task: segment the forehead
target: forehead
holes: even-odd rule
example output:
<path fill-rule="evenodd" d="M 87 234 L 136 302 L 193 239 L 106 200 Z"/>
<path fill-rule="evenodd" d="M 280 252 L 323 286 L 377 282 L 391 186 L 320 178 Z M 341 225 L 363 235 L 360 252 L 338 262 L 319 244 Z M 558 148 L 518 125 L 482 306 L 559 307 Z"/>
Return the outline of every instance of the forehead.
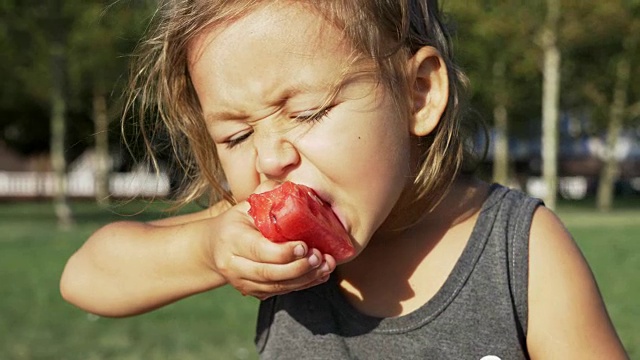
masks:
<path fill-rule="evenodd" d="M 191 42 L 189 50 L 189 70 L 195 88 L 204 110 L 213 106 L 235 106 L 234 102 L 255 103 L 280 100 L 300 91 L 322 89 L 334 86 L 344 78 L 348 69 L 353 70 L 354 52 L 348 42 L 344 39 L 342 31 L 327 21 L 311 7 L 293 2 L 272 2 L 251 11 L 240 18 L 209 29 Z"/>
<path fill-rule="evenodd" d="M 336 40 L 342 42 L 341 39 L 334 39 L 340 32 L 335 26 L 326 21 L 316 8 L 303 2 L 273 1 L 249 8 L 240 16 L 235 16 L 230 19 L 220 19 L 192 41 L 189 47 L 189 62 L 197 61 L 200 54 L 209 46 L 214 39 L 218 43 L 227 43 L 216 50 L 222 55 L 227 52 L 231 52 L 239 46 L 223 46 L 230 43 L 234 45 L 257 45 L 265 41 L 276 40 L 269 45 L 275 50 L 284 50 L 289 46 L 309 47 L 321 45 L 336 45 Z"/>

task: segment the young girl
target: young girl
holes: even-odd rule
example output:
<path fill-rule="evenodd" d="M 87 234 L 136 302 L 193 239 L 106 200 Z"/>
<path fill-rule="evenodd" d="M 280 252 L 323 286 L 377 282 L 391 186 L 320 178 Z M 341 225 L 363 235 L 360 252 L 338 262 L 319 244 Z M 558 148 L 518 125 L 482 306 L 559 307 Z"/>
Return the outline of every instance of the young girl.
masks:
<path fill-rule="evenodd" d="M 182 298 L 228 284 L 262 300 L 259 311 L 256 344 L 261 357 L 277 359 L 417 358 L 438 359 L 626 359 L 589 269 L 575 243 L 555 215 L 536 200 L 498 185 L 489 185 L 463 174 L 469 159 L 469 138 L 460 114 L 463 75 L 453 64 L 450 43 L 435 0 L 335 0 L 317 1 L 193 0 L 165 2 L 156 32 L 149 39 L 133 80 L 131 106 L 141 110 L 142 121 L 156 114 L 171 137 L 175 152 L 189 179 L 183 198 L 186 202 L 208 193 L 218 203 L 203 211 L 148 223 L 116 222 L 97 231 L 68 262 L 60 283 L 64 299 L 90 312 L 111 317 L 128 316 L 150 311 Z M 357 254 L 341 263 L 298 241 L 276 244 L 262 237 L 247 214 L 249 194 L 270 190 L 286 180 L 310 186 L 330 205 L 350 235 Z"/>

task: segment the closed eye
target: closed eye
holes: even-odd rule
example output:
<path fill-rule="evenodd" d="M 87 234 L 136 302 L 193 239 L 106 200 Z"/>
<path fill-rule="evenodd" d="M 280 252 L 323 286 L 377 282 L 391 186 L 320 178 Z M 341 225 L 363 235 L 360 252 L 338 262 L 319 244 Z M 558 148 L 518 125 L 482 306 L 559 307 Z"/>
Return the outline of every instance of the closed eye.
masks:
<path fill-rule="evenodd" d="M 293 116 L 292 118 L 297 121 L 301 123 L 316 123 L 320 121 L 326 117 L 335 105 L 333 105 L 317 110 L 312 110 Z M 253 130 L 248 130 L 233 136 L 224 142 L 227 148 L 231 149 L 241 144 L 246 140 L 253 134 Z"/>
<path fill-rule="evenodd" d="M 253 134 L 253 130 L 248 130 L 248 131 L 240 133 L 230 138 L 223 143 L 225 143 L 227 148 L 230 149 L 234 148 L 236 146 L 241 144 Z"/>
<path fill-rule="evenodd" d="M 303 122 L 312 123 L 318 122 L 326 117 L 331 110 L 332 110 L 333 106 L 328 107 L 317 110 L 314 110 L 302 113 L 295 116 L 294 119 L 299 122 Z"/>

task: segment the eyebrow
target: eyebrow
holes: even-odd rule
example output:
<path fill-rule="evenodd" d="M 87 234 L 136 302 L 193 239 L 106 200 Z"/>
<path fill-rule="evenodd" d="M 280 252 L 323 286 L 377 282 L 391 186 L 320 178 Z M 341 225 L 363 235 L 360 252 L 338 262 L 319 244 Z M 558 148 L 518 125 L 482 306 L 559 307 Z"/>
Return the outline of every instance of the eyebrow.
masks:
<path fill-rule="evenodd" d="M 205 115 L 205 119 L 207 122 L 215 120 L 247 120 L 249 117 L 249 115 L 243 112 L 232 111 L 230 110 L 222 110 L 220 111 L 215 111 L 209 112 Z"/>
<path fill-rule="evenodd" d="M 208 122 L 216 120 L 243 121 L 250 119 L 251 115 L 243 111 L 227 110 L 215 110 L 205 114 L 205 120 Z M 282 107 L 292 98 L 302 93 L 312 91 L 324 91 L 318 88 L 317 90 L 307 84 L 303 84 L 286 90 L 278 98 L 278 100 L 268 103 L 266 107 Z M 341 82 L 338 87 L 342 87 L 343 83 Z"/>
<path fill-rule="evenodd" d="M 360 72 L 356 72 L 349 74 L 345 74 L 340 81 L 335 84 L 326 86 L 316 86 L 309 84 L 298 84 L 284 91 L 278 100 L 268 103 L 268 107 L 283 107 L 290 99 L 303 93 L 312 91 L 325 93 L 324 99 L 326 100 L 334 98 L 342 89 L 355 81 L 362 76 L 368 76 L 372 75 L 365 71 Z M 245 121 L 251 118 L 251 115 L 241 111 L 227 110 L 214 110 L 205 114 L 205 121 L 210 122 L 215 120 L 232 121 Z"/>

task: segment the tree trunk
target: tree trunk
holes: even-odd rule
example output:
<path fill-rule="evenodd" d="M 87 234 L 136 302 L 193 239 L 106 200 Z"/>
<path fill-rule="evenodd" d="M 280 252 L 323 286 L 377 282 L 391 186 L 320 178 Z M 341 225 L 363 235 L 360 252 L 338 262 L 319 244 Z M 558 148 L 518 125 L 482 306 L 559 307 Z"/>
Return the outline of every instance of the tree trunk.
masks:
<path fill-rule="evenodd" d="M 557 197 L 558 179 L 558 147 L 559 137 L 558 130 L 559 112 L 561 55 L 557 43 L 557 31 L 560 14 L 560 2 L 556 0 L 547 0 L 547 18 L 542 35 L 542 45 L 544 56 L 542 114 L 542 149 L 543 175 L 547 190 L 544 201 L 548 208 L 555 209 Z"/>
<path fill-rule="evenodd" d="M 616 156 L 615 150 L 616 150 L 619 135 L 623 126 L 623 120 L 627 104 L 627 92 L 631 67 L 629 58 L 625 52 L 617 64 L 616 78 L 613 97 L 609 113 L 609 120 L 607 128 L 604 163 L 600 173 L 597 194 L 597 209 L 601 211 L 609 211 L 612 209 L 615 183 L 619 174 L 619 160 Z"/>
<path fill-rule="evenodd" d="M 495 95 L 494 98 L 494 111 L 493 109 L 495 138 L 494 144 L 493 181 L 497 183 L 508 185 L 509 179 L 509 159 L 508 136 L 508 114 L 504 92 L 505 76 L 505 62 L 501 60 L 497 60 L 494 64 L 493 70 Z"/>
<path fill-rule="evenodd" d="M 93 101 L 93 116 L 95 132 L 95 197 L 98 204 L 105 207 L 109 202 L 109 180 L 110 170 L 108 138 L 108 125 L 107 104 L 104 92 L 94 88 Z"/>
<path fill-rule="evenodd" d="M 65 93 L 65 68 L 66 62 L 63 45 L 57 41 L 53 41 L 50 46 L 51 56 L 51 73 L 52 77 L 51 92 L 51 161 L 54 172 L 55 183 L 54 192 L 54 208 L 59 227 L 66 229 L 73 225 L 72 213 L 67 200 L 67 181 L 65 151 L 66 115 L 67 107 Z"/>

